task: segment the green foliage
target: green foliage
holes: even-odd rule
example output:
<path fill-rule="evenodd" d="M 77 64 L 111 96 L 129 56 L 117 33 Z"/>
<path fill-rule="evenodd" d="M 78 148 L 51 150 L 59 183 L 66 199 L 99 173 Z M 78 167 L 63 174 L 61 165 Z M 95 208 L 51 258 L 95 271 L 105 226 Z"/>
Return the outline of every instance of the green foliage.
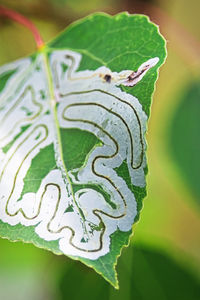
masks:
<path fill-rule="evenodd" d="M 194 300 L 199 298 L 200 294 L 200 285 L 198 279 L 194 277 L 191 273 L 177 263 L 171 258 L 168 255 L 159 253 L 159 250 L 152 250 L 147 248 L 143 246 L 133 249 L 132 270 L 132 274 L 131 278 L 132 282 L 131 289 L 131 293 L 137 300 L 156 299 L 164 300 L 165 299 L 182 299 L 186 300 L 189 299 Z"/>
<path fill-rule="evenodd" d="M 2 205 L 0 216 L 0 235 L 5 238 L 29 242 L 58 254 L 63 254 L 80 261 L 93 268 L 114 286 L 118 287 L 115 265 L 123 247 L 129 243 L 132 224 L 138 220 L 146 190 L 144 178 L 147 172 L 145 156 L 145 141 L 146 121 L 149 117 L 152 95 L 158 74 L 158 69 L 164 61 L 166 55 L 165 42 L 158 30 L 145 16 L 122 13 L 113 17 L 105 14 L 92 15 L 69 26 L 65 31 L 26 61 L 21 60 L 22 70 L 11 73 L 0 69 L 1 82 L 0 89 L 0 105 L 2 136 L 0 140 L 1 156 L 0 182 Z M 127 86 L 123 80 L 129 80 L 131 75 L 141 79 L 132 86 Z M 106 75 L 111 77 L 111 83 L 105 80 Z M 156 64 L 151 65 L 150 60 L 156 58 Z M 125 70 L 126 76 L 118 72 Z M 12 89 L 9 87 L 12 78 Z M 149 61 L 148 67 L 143 65 Z M 65 113 L 71 109 L 70 114 Z"/>
<path fill-rule="evenodd" d="M 168 299 L 175 300 L 179 299 L 188 300 L 188 299 L 195 300 L 200 297 L 200 285 L 198 279 L 188 270 L 182 266 L 167 254 L 160 253 L 160 251 L 146 246 L 147 245 L 135 245 L 130 247 L 126 251 L 124 259 L 120 259 L 119 266 L 118 265 L 120 284 L 120 291 L 109 290 L 109 287 L 107 283 L 102 281 L 99 277 L 83 267 L 76 265 L 73 262 L 69 263 L 60 279 L 59 288 L 61 292 L 61 299 L 63 300 L 67 298 L 67 296 L 72 295 L 77 299 L 87 298 L 88 300 L 97 299 L 114 299 L 119 300 L 124 299 L 129 300 L 133 299 L 142 300 L 155 299 L 164 300 Z M 77 280 L 79 284 L 79 289 L 74 289 L 73 282 Z M 91 293 L 87 293 L 89 289 Z"/>
<path fill-rule="evenodd" d="M 141 82 L 132 89 L 129 86 L 122 89 L 139 98 L 145 112 L 149 115 L 152 95 L 157 77 L 157 68 L 163 63 L 166 56 L 165 42 L 160 35 L 156 26 L 150 22 L 148 18 L 142 15 L 129 15 L 125 12 L 112 17 L 105 14 L 98 14 L 92 15 L 85 19 L 76 22 L 71 25 L 60 35 L 49 44 L 52 48 L 59 49 L 64 49 L 66 48 L 77 51 L 82 54 L 82 59 L 78 70 L 94 70 L 103 65 L 117 72 L 128 69 L 135 70 L 146 60 L 152 57 L 159 57 L 159 62 L 154 70 L 148 72 Z"/>
<path fill-rule="evenodd" d="M 0 75 L 0 92 L 3 90 L 6 84 L 9 79 L 16 71 L 16 68 L 15 70 L 11 70 L 4 72 Z"/>
<path fill-rule="evenodd" d="M 196 81 L 189 86 L 185 91 L 175 112 L 170 126 L 170 147 L 171 153 L 174 158 L 182 177 L 191 189 L 192 193 L 196 196 L 197 203 L 200 204 L 200 186 L 199 181 L 200 159 L 199 152 L 200 154 L 200 138 L 199 140 L 200 124 L 199 120 L 200 118 L 200 82 Z"/>

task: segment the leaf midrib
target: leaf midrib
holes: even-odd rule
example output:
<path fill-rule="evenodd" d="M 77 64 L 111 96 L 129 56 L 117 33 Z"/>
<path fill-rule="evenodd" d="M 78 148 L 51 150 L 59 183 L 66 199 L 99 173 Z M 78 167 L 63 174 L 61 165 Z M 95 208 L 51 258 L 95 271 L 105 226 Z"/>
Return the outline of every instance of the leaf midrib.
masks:
<path fill-rule="evenodd" d="M 69 183 L 73 201 L 77 208 L 81 218 L 83 219 L 83 225 L 85 222 L 85 217 L 77 202 L 75 198 L 72 182 L 70 176 L 69 176 L 67 168 L 64 161 L 63 154 L 62 140 L 61 139 L 60 129 L 57 112 L 57 108 L 56 103 L 57 105 L 56 99 L 56 95 L 54 87 L 52 74 L 50 66 L 48 54 L 49 54 L 49 50 L 46 45 L 45 48 L 42 49 L 41 54 L 42 54 L 45 67 L 46 74 L 48 86 L 49 94 L 50 95 L 49 104 L 53 114 L 53 123 L 55 127 L 56 138 L 57 140 L 59 153 L 58 154 L 62 163 L 63 169 L 65 170 L 65 174 L 68 182 Z"/>

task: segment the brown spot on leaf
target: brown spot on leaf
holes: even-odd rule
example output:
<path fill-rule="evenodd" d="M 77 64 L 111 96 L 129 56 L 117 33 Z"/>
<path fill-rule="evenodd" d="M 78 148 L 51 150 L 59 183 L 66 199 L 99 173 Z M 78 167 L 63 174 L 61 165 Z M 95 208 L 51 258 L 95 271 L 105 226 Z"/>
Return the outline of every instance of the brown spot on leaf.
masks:
<path fill-rule="evenodd" d="M 111 75 L 107 74 L 104 76 L 104 80 L 109 83 L 111 82 Z"/>

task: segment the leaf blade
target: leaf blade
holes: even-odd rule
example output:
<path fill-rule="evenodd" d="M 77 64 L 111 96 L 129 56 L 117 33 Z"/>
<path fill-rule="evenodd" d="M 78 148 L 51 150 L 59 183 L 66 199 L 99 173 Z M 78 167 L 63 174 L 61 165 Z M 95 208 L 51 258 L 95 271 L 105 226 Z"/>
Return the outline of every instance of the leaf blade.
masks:
<path fill-rule="evenodd" d="M 35 96 L 37 106 L 45 108 L 40 116 L 44 123 L 43 130 L 38 131 L 34 138 L 37 143 L 25 157 L 36 150 L 44 149 L 44 142 L 49 134 L 52 140 L 48 140 L 46 147 L 53 141 L 55 156 L 55 170 L 53 158 L 49 171 L 44 171 L 42 183 L 32 192 L 31 184 L 16 202 L 19 207 L 18 211 L 8 216 L 13 218 L 20 214 L 21 218 L 13 223 L 2 217 L 5 224 L 11 222 L 12 226 L 17 222 L 27 226 L 35 226 L 36 234 L 31 233 L 34 238 L 25 235 L 24 241 L 32 241 L 38 245 L 42 243 L 42 247 L 49 248 L 49 241 L 54 240 L 55 252 L 60 253 L 57 249 L 74 259 L 78 259 L 92 267 L 113 285 L 118 287 L 115 271 L 116 262 L 123 246 L 128 244 L 131 233 L 131 224 L 137 220 L 146 191 L 144 184 L 144 174 L 146 174 L 145 146 L 144 135 L 146 128 L 145 122 L 149 115 L 151 99 L 157 77 L 158 68 L 164 61 L 166 53 L 164 40 L 158 32 L 158 28 L 154 25 L 144 16 L 133 16 L 123 13 L 113 17 L 103 14 L 96 14 L 78 22 L 71 26 L 44 49 L 35 58 L 32 62 L 33 76 L 38 72 L 42 74 L 44 84 L 42 88 L 37 82 L 36 95 L 32 94 L 32 103 Z M 141 80 L 133 87 L 126 87 L 122 84 L 124 79 L 128 80 L 129 76 L 152 57 L 159 57 L 159 62 L 156 67 L 152 66 Z M 80 155 L 75 139 L 71 150 L 75 156 L 71 155 L 68 145 L 63 138 L 62 134 L 67 127 L 72 131 L 78 128 L 82 130 L 87 146 Z M 22 216 L 27 216 L 19 205 L 25 205 L 25 197 L 39 197 L 40 193 L 40 198 L 36 215 L 30 219 L 32 223 L 26 223 Z M 29 104 L 22 107 L 34 129 L 33 119 L 38 117 Z M 84 199 L 91 199 L 95 196 L 105 202 L 102 209 L 99 203 L 95 201 L 95 206 L 88 207 Z M 76 215 L 76 231 L 67 224 L 67 216 Z M 134 146 L 137 150 L 133 159 L 133 143 L 128 143 L 127 150 L 123 148 L 126 139 L 131 141 L 134 134 Z M 60 222 L 60 227 L 54 224 L 54 231 L 51 227 L 56 218 L 57 214 L 63 215 Z M 71 238 L 68 233 L 68 247 L 64 243 L 65 238 L 60 233 L 68 230 L 71 232 Z M 63 197 L 71 199 L 63 211 L 60 210 Z M 96 143 L 92 142 L 88 149 L 89 137 L 91 133 L 97 138 Z M 46 209 L 47 218 L 41 219 L 41 210 Z M 47 196 L 53 200 L 43 208 Z M 8 152 L 8 157 L 16 143 L 15 139 Z M 9 232 L 7 236 L 2 224 L 3 237 L 11 237 Z M 98 166 L 94 165 L 98 159 L 105 159 Z M 76 241 L 76 237 L 82 229 L 83 235 Z M 123 214 L 123 205 L 126 209 L 127 201 L 130 207 Z M 126 114 L 124 107 L 132 113 L 131 117 Z M 95 113 L 100 114 L 101 119 L 95 120 Z M 29 164 L 32 165 L 37 155 L 30 159 Z M 109 165 L 108 160 L 116 159 L 113 165 Z M 47 206 L 52 204 L 51 217 Z M 127 221 L 123 223 L 120 218 L 127 216 Z M 28 139 L 33 132 L 28 128 Z M 119 126 L 123 127 L 122 134 L 118 130 Z M 70 103 L 67 107 L 63 106 L 66 101 Z M 71 109 L 70 117 L 65 113 Z M 45 242 L 37 239 L 38 234 Z M 29 167 L 26 174 L 32 174 Z M 5 210 L 9 212 L 8 201 Z M 95 241 L 93 246 L 88 243 L 93 240 Z M 113 151 L 105 157 L 105 152 Z M 102 250 L 101 254 L 91 254 Z M 110 171 L 112 181 L 107 175 Z M 131 161 L 127 156 L 131 153 Z M 129 167 L 120 168 L 124 164 Z M 38 219 L 37 227 L 34 219 Z M 46 183 L 45 189 L 40 188 Z M 20 139 L 22 135 L 15 135 Z M 96 171 L 100 167 L 102 172 Z M 80 189 L 76 189 L 78 182 Z M 78 81 L 75 85 L 72 80 Z M 89 170 L 93 172 L 92 178 Z M 111 198 L 106 200 L 108 194 Z M 49 230 L 45 232 L 44 226 Z M 93 85 L 93 89 L 87 88 Z M 114 137 L 116 133 L 117 143 Z M 17 174 L 22 170 L 18 169 Z M 21 84 L 23 86 L 25 78 Z"/>

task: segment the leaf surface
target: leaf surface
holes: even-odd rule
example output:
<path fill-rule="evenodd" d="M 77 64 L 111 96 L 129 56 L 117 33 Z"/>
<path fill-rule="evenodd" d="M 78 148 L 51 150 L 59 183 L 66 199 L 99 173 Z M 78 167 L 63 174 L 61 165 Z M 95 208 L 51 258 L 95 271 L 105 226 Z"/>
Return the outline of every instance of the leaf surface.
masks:
<path fill-rule="evenodd" d="M 171 153 L 180 172 L 180 175 L 183 179 L 185 184 L 189 186 L 199 208 L 200 202 L 200 190 L 199 179 L 200 159 L 199 155 L 200 149 L 200 140 L 199 138 L 200 124 L 199 120 L 200 116 L 200 80 L 190 83 L 190 85 L 186 87 L 184 93 L 181 98 L 180 103 L 177 108 L 174 114 L 170 124 L 169 137 L 170 135 L 169 144 Z"/>
<path fill-rule="evenodd" d="M 145 155 L 146 145 L 145 140 L 146 124 L 149 116 L 151 99 L 160 66 L 164 61 L 166 53 L 164 40 L 156 27 L 145 16 L 122 13 L 113 17 L 105 14 L 95 14 L 73 24 L 41 50 L 29 57 L 4 66 L 0 68 L 0 201 L 0 235 L 11 240 L 20 240 L 33 243 L 38 246 L 79 260 L 92 267 L 114 286 L 118 287 L 115 264 L 123 246 L 128 245 L 133 223 L 137 221 L 146 192 L 145 176 L 147 172 L 147 167 Z"/>
<path fill-rule="evenodd" d="M 60 280 L 59 289 L 61 293 L 61 299 L 64 300 L 68 297 L 73 296 L 77 299 L 86 298 L 89 300 L 96 299 L 114 299 L 118 300 L 125 299 L 129 300 L 134 299 L 141 300 L 158 299 L 162 300 L 171 299 L 182 299 L 186 300 L 188 299 L 195 300 L 199 298 L 200 294 L 200 284 L 198 276 L 184 265 L 180 253 L 178 260 L 170 256 L 170 253 L 164 253 L 159 249 L 150 248 L 145 244 L 129 245 L 129 249 L 126 249 L 126 256 L 121 259 L 118 266 L 120 283 L 120 290 L 109 289 L 109 285 L 98 276 L 89 270 L 82 268 L 73 262 L 66 262 L 65 268 Z M 79 289 L 74 289 L 74 281 L 79 281 Z M 83 275 L 87 272 L 87 276 Z M 88 289 L 91 292 L 88 294 Z"/>

